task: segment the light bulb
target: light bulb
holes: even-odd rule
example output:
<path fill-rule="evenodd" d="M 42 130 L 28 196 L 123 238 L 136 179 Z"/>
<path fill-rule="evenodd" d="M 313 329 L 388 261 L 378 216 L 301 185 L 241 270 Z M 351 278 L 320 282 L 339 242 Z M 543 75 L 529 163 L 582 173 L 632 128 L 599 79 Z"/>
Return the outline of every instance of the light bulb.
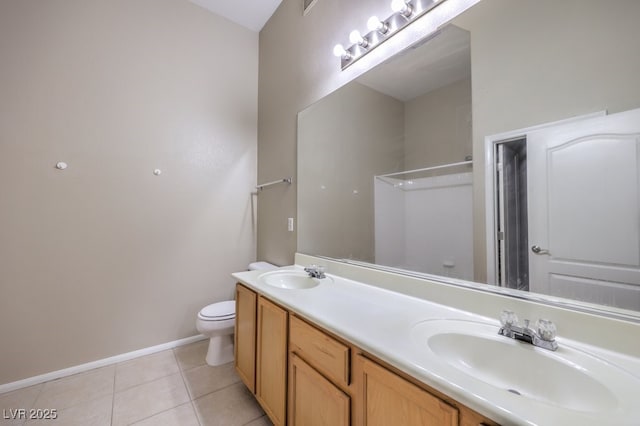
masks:
<path fill-rule="evenodd" d="M 360 44 L 363 39 L 359 31 L 358 30 L 354 30 L 350 33 L 349 38 L 350 42 L 355 44 L 356 43 Z"/>
<path fill-rule="evenodd" d="M 382 21 L 376 16 L 371 16 L 367 22 L 367 26 L 370 32 L 371 31 L 378 31 L 384 34 L 388 31 L 388 25 Z"/>
<path fill-rule="evenodd" d="M 365 47 L 368 45 L 368 41 L 364 38 L 362 36 L 358 30 L 354 30 L 350 33 L 349 38 L 351 43 L 358 44 L 363 47 Z"/>
<path fill-rule="evenodd" d="M 412 11 L 412 7 L 409 2 L 408 2 L 404 0 L 392 0 L 391 4 L 391 8 L 393 12 L 398 13 L 400 13 L 407 17 L 411 15 Z"/>
<path fill-rule="evenodd" d="M 398 13 L 399 12 L 404 8 L 406 3 L 405 4 L 404 0 L 392 0 L 391 3 L 391 8 L 394 13 Z"/>
<path fill-rule="evenodd" d="M 346 51 L 344 47 L 340 44 L 336 44 L 333 50 L 333 53 L 336 57 L 345 58 L 345 59 L 351 57 L 350 53 Z"/>

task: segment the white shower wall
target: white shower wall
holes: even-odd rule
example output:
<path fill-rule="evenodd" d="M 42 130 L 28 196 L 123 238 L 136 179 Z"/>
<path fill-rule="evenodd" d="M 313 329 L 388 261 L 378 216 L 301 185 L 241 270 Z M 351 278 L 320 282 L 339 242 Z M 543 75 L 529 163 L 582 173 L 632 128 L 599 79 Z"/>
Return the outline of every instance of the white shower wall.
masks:
<path fill-rule="evenodd" d="M 375 260 L 377 264 L 469 280 L 473 280 L 472 177 L 471 172 L 416 179 L 410 181 L 385 178 L 375 178 Z"/>

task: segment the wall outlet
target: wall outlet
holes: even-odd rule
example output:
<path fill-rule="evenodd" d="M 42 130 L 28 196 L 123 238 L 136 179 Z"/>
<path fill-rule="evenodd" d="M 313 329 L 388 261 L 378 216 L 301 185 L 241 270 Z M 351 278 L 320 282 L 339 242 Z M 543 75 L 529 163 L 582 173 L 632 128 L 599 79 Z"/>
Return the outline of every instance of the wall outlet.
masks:
<path fill-rule="evenodd" d="M 287 228 L 289 232 L 293 232 L 294 230 L 294 218 L 288 218 L 287 221 Z"/>

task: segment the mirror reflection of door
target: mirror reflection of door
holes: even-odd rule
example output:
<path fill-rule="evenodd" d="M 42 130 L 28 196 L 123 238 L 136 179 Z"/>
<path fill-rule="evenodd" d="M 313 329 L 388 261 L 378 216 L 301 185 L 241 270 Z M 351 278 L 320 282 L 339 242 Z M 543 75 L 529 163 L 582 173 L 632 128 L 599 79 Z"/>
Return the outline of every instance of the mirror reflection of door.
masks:
<path fill-rule="evenodd" d="M 498 212 L 497 254 L 500 285 L 511 288 L 525 289 L 526 278 L 531 291 L 628 309 L 640 310 L 640 177 L 638 164 L 640 160 L 640 109 L 558 125 L 529 133 L 527 137 L 496 144 L 496 192 Z"/>
<path fill-rule="evenodd" d="M 529 291 L 528 238 L 527 207 L 527 166 L 526 137 L 502 142 L 496 145 L 497 173 L 497 200 L 499 204 L 498 215 L 498 239 L 496 247 L 498 248 L 499 280 L 501 286 L 525 291 Z"/>

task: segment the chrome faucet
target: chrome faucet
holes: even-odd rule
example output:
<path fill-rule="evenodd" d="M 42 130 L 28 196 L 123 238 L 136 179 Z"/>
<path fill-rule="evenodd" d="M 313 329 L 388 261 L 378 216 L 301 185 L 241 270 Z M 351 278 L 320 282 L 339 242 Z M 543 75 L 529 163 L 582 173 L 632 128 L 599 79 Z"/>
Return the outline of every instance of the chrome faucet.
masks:
<path fill-rule="evenodd" d="M 555 340 L 556 334 L 556 326 L 552 321 L 544 319 L 539 319 L 536 325 L 537 331 L 529 327 L 530 321 L 527 319 L 524 320 L 524 326 L 519 325 L 517 316 L 513 311 L 503 310 L 500 317 L 501 327 L 498 334 L 521 341 L 529 343 L 535 346 L 554 351 L 559 347 Z"/>
<path fill-rule="evenodd" d="M 308 273 L 311 278 L 323 279 L 326 278 L 325 272 L 325 268 L 322 266 L 315 265 L 311 265 L 309 266 L 304 268 L 304 271 Z"/>

